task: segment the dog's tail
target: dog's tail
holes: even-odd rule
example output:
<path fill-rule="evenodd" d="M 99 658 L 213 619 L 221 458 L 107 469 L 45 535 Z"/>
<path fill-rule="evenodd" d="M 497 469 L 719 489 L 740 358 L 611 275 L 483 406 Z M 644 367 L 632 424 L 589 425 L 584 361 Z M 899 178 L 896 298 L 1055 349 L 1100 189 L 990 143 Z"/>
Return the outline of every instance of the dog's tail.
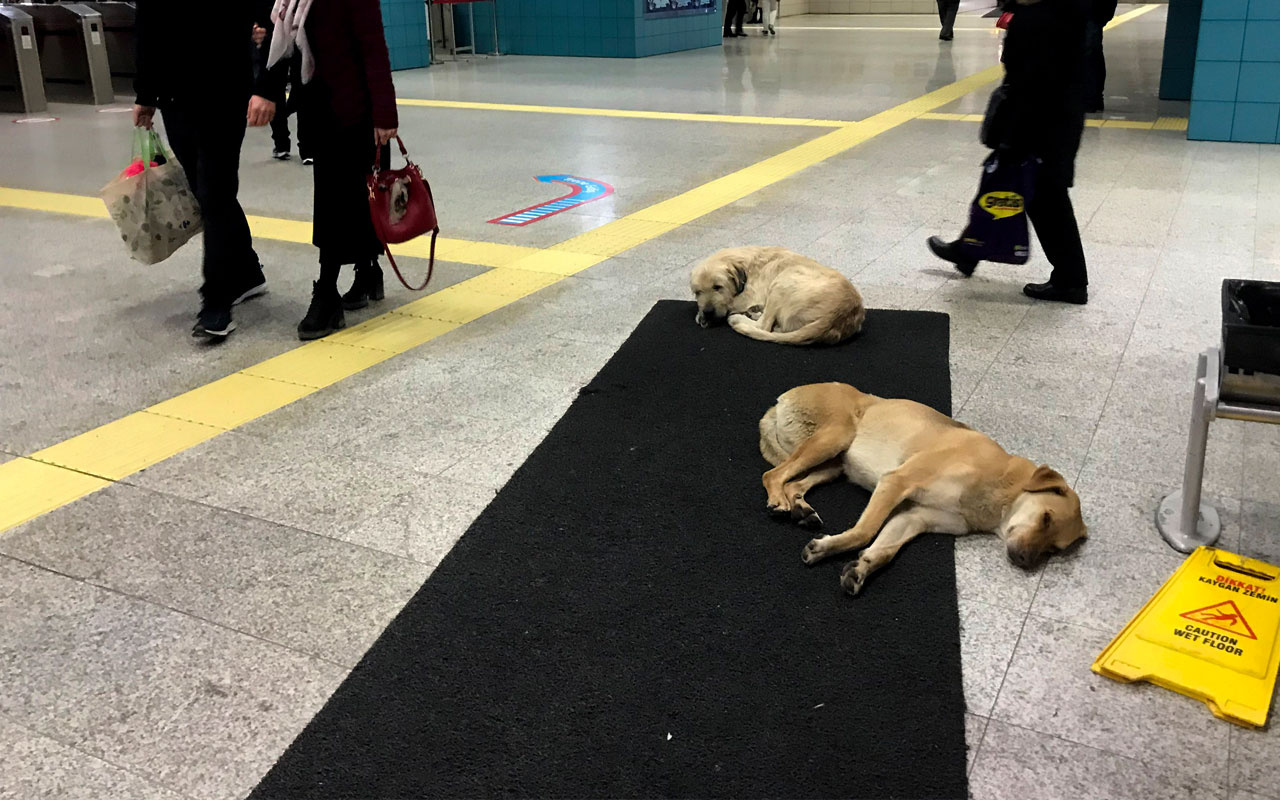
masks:
<path fill-rule="evenodd" d="M 790 345 L 836 344 L 858 332 L 861 328 L 864 314 L 860 313 L 855 316 L 839 320 L 821 319 L 810 322 L 794 331 L 784 332 L 776 332 L 764 329 L 754 320 L 744 314 L 736 314 L 729 317 L 729 323 L 735 331 L 752 339 Z"/>

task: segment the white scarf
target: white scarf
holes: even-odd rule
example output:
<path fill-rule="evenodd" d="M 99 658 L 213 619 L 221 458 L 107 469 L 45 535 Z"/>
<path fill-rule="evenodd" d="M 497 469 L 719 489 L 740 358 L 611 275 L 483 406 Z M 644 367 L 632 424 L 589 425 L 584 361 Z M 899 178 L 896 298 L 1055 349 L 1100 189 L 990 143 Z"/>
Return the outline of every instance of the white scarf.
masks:
<path fill-rule="evenodd" d="M 281 59 L 292 55 L 296 46 L 301 53 L 301 82 L 307 84 L 314 75 L 314 61 L 305 30 L 306 19 L 313 0 L 276 0 L 271 16 L 274 28 L 269 50 L 267 65 L 268 69 L 274 67 Z"/>

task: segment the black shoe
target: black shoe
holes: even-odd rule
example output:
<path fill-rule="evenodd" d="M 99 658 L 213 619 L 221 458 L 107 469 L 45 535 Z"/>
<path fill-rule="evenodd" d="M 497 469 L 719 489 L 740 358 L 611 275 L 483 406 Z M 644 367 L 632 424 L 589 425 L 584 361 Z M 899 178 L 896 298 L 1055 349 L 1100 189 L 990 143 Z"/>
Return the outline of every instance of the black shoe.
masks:
<path fill-rule="evenodd" d="M 266 294 L 268 290 L 266 278 L 259 265 L 251 271 L 234 293 L 232 305 L 237 305 L 259 296 Z"/>
<path fill-rule="evenodd" d="M 345 310 L 356 310 L 364 308 L 372 301 L 382 301 L 385 295 L 382 270 L 375 260 L 369 264 L 356 267 L 355 278 L 350 290 L 342 296 L 342 305 Z"/>
<path fill-rule="evenodd" d="M 939 38 L 942 41 L 952 41 L 954 37 L 953 33 L 949 31 L 941 31 Z"/>
<path fill-rule="evenodd" d="M 291 159 L 291 151 L 286 147 L 285 149 L 274 149 L 272 155 L 273 159 L 282 161 Z"/>
<path fill-rule="evenodd" d="M 299 338 L 304 341 L 319 339 L 344 328 L 346 324 L 342 304 L 342 300 L 335 287 L 322 289 L 317 281 L 313 286 L 313 295 L 307 314 L 297 327 Z"/>
<path fill-rule="evenodd" d="M 301 156 L 301 163 L 305 166 L 312 166 L 314 163 L 314 158 L 309 156 Z"/>
<path fill-rule="evenodd" d="M 947 242 L 936 236 L 930 236 L 927 243 L 930 250 L 938 257 L 953 264 L 956 270 L 966 277 L 971 277 L 976 269 L 978 262 L 962 255 L 958 252 L 958 248 L 955 242 Z"/>
<path fill-rule="evenodd" d="M 723 38 L 737 38 L 738 34 L 731 32 L 733 31 L 726 30 L 723 34 Z"/>
<path fill-rule="evenodd" d="M 215 308 L 206 306 L 200 312 L 196 323 L 192 331 L 192 336 L 198 338 L 204 338 L 213 342 L 225 340 L 236 327 L 229 308 Z"/>
<path fill-rule="evenodd" d="M 1087 303 L 1088 299 L 1087 287 L 1057 287 L 1050 282 L 1035 284 L 1026 284 L 1023 289 L 1024 294 L 1033 299 L 1083 305 Z"/>

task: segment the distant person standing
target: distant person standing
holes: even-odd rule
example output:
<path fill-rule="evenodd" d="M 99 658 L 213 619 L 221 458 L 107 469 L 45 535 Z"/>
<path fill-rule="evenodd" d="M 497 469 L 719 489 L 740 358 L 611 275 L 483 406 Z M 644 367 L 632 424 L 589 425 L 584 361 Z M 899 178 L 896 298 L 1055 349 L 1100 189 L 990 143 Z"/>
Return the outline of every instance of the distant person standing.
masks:
<path fill-rule="evenodd" d="M 760 0 L 760 5 L 762 16 L 762 35 L 776 35 L 776 30 L 774 26 L 774 21 L 778 12 L 778 0 Z"/>
<path fill-rule="evenodd" d="M 746 12 L 746 0 L 727 0 L 723 37 L 728 38 L 744 37 L 743 25 Z"/>
<path fill-rule="evenodd" d="M 278 84 L 279 94 L 271 99 L 277 104 L 277 112 L 270 123 L 273 145 L 272 157 L 277 160 L 290 160 L 292 153 L 292 143 L 288 121 L 289 115 L 297 115 L 298 151 L 304 165 L 311 165 L 314 161 L 309 156 L 303 131 L 303 114 L 298 106 L 296 93 L 290 101 L 290 92 L 295 91 L 301 86 L 301 54 L 296 51 L 280 68 L 283 74 Z M 270 39 L 275 26 L 270 19 L 276 0 L 258 0 L 258 12 L 255 22 L 253 40 L 258 49 L 256 69 L 265 69 L 268 57 L 268 48 L 266 44 Z"/>
<path fill-rule="evenodd" d="M 954 23 L 958 13 L 960 0 L 936 0 L 941 26 L 941 30 L 939 39 L 943 41 L 952 41 L 954 34 Z"/>
<path fill-rule="evenodd" d="M 235 329 L 231 306 L 266 292 L 266 280 L 252 242 L 247 220 L 237 198 L 239 158 L 246 127 L 268 125 L 275 113 L 277 72 L 264 70 L 255 76 L 252 34 L 256 4 L 250 0 L 222 0 L 213 11 L 207 4 L 166 0 L 137 0 L 135 28 L 137 47 L 135 126 L 151 129 L 156 110 L 160 109 L 170 144 L 200 205 L 203 221 L 203 267 L 202 304 L 192 335 L 222 341 Z"/>
<path fill-rule="evenodd" d="M 376 155 L 385 167 L 389 162 L 388 142 L 397 136 L 398 120 L 395 94 L 379 4 L 370 0 L 277 0 L 273 15 L 276 25 L 270 44 L 268 65 L 273 67 L 299 51 L 301 64 L 298 101 L 307 121 L 309 146 L 315 154 L 314 183 L 313 243 L 319 250 L 319 278 L 314 284 L 309 310 L 297 328 L 300 340 L 319 339 L 346 326 L 344 311 L 361 308 L 384 297 L 383 276 L 376 257 L 383 251 L 370 216 L 366 179 Z M 337 283 L 343 265 L 355 266 L 355 280 L 346 295 L 340 295 Z"/>
<path fill-rule="evenodd" d="M 1101 113 L 1104 109 L 1104 95 L 1106 75 L 1106 66 L 1103 48 L 1103 29 L 1113 19 L 1117 9 L 1117 0 L 1092 0 L 1092 13 L 1086 24 L 1087 73 L 1085 110 L 1090 113 Z"/>
<path fill-rule="evenodd" d="M 1068 191 L 1074 180 L 1074 164 L 1084 126 L 1085 34 L 1089 13 L 1089 0 L 1020 0 L 1006 7 L 1013 12 L 1002 54 L 1006 98 L 999 114 L 1010 122 L 1008 134 L 998 147 L 1013 159 L 1040 158 L 1026 212 L 1044 252 L 1053 269 L 1048 282 L 1027 284 L 1022 291 L 1033 299 L 1085 304 L 1088 298 L 1088 277 L 1082 243 Z M 967 277 L 975 271 L 977 263 L 966 256 L 957 241 L 947 242 L 935 235 L 927 243 L 935 255 L 954 264 L 957 270 Z"/>

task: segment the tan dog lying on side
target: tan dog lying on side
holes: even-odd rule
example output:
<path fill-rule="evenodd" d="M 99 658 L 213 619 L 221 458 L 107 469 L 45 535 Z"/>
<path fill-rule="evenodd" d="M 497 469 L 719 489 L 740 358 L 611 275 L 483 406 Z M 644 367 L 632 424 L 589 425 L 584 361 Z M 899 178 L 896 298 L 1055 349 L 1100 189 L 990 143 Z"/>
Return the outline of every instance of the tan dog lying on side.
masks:
<path fill-rule="evenodd" d="M 865 319 L 865 311 L 860 294 L 845 276 L 808 258 L 782 248 L 753 246 L 721 250 L 702 262 L 693 270 L 690 283 L 698 308 L 696 322 L 705 328 L 714 320 L 727 318 L 735 331 L 754 339 L 795 345 L 836 344 L 859 332 Z"/>
<path fill-rule="evenodd" d="M 1086 535 L 1078 496 L 1055 470 L 1009 454 L 990 438 L 926 406 L 908 400 L 879 398 L 842 383 L 799 386 L 783 394 L 760 422 L 760 447 L 765 459 L 776 466 L 762 476 L 770 512 L 789 515 L 807 527 L 822 523 L 804 496 L 813 487 L 843 477 L 873 492 L 868 505 L 854 527 L 844 533 L 812 539 L 802 551 L 802 560 L 810 565 L 835 554 L 865 547 L 858 559 L 845 566 L 840 583 L 851 594 L 858 595 L 870 574 L 887 564 L 907 542 L 924 532 L 955 534 L 992 531 L 1005 541 L 1010 561 L 1029 569 L 1051 552 L 1063 549 Z"/>

